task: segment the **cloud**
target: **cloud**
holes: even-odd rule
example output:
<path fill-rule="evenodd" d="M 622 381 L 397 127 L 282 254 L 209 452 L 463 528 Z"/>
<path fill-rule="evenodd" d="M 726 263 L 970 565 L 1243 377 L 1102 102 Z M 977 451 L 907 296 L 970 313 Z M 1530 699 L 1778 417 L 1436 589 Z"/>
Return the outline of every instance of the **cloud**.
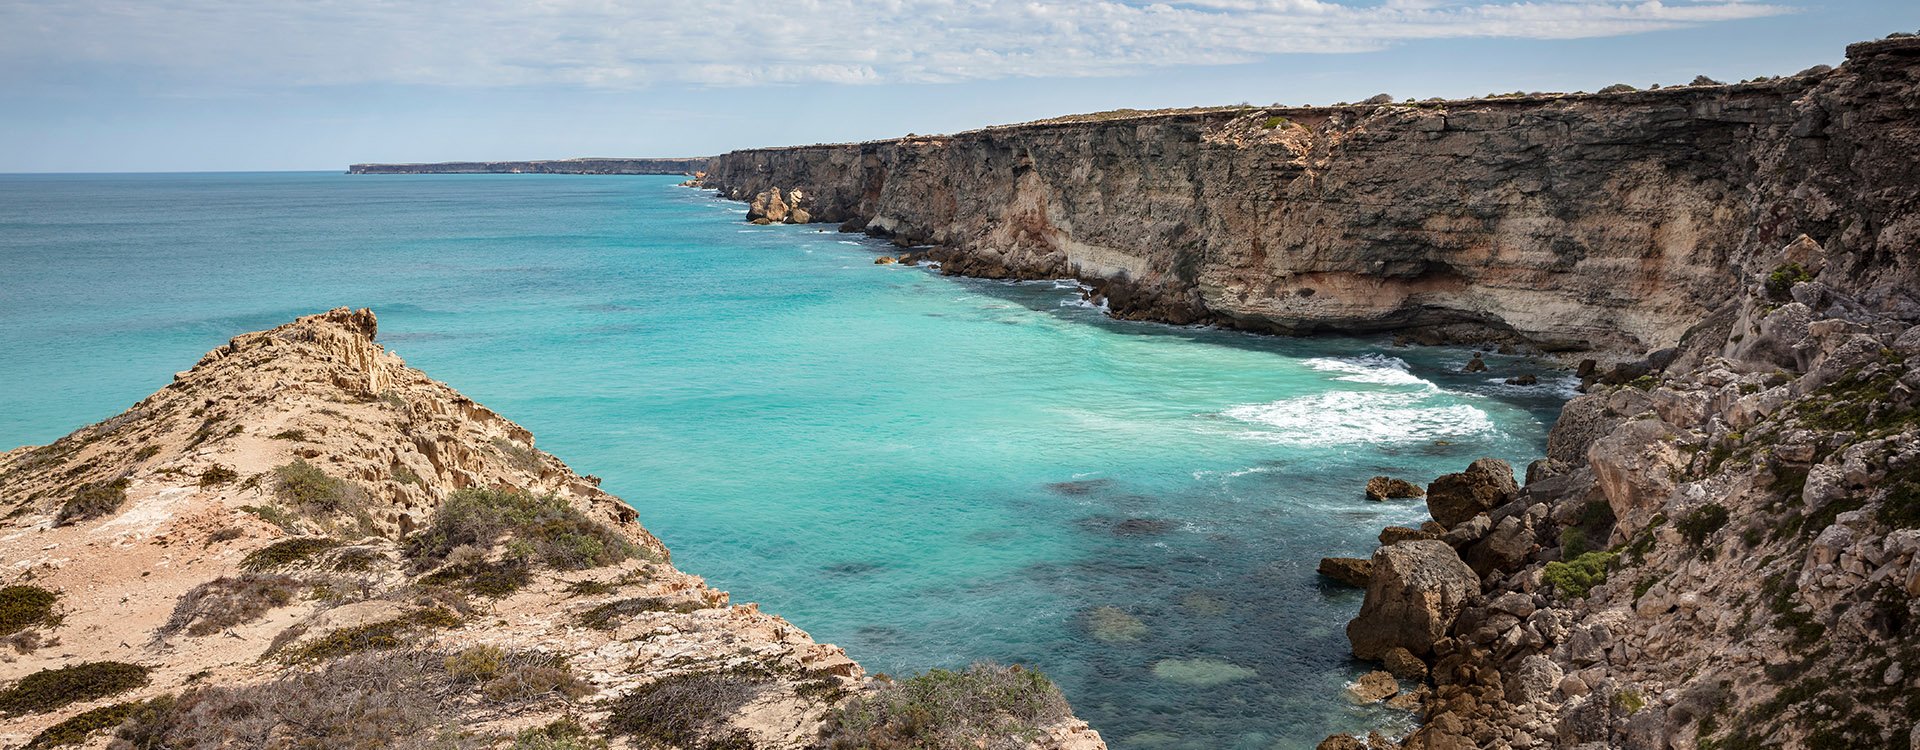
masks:
<path fill-rule="evenodd" d="M 1034 76 L 1067 77 L 1123 75 L 1154 67 L 1248 63 L 1276 54 L 1365 52 L 1412 40 L 1475 37 L 1559 39 L 1624 35 L 1782 14 L 1792 8 L 1747 0 L 1376 0 L 1367 6 L 1320 0 L 947 0 L 476 0 L 460 3 L 397 0 L 4 0 L 0 5 L 0 80 L 20 81 L 59 68 L 126 71 L 204 85 L 283 86 L 374 84 L 469 86 L 578 86 L 624 90 L 659 84 L 740 85 L 828 83 L 940 82 Z"/>

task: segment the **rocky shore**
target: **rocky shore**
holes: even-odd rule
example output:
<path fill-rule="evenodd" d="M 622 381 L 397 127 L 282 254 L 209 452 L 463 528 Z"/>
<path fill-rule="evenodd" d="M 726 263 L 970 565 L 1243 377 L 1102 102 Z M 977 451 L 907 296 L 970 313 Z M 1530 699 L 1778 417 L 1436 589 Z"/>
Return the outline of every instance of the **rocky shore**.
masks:
<path fill-rule="evenodd" d="M 128 411 L 54 442 L 0 453 L 0 747 L 171 747 L 696 748 L 703 749 L 975 747 L 1093 750 L 1105 746 L 1038 673 L 989 665 L 898 680 L 873 680 L 837 647 L 814 642 L 802 629 L 678 570 L 632 508 L 535 446 L 530 432 L 412 368 L 376 344 L 373 312 L 340 309 L 234 339 Z"/>
<path fill-rule="evenodd" d="M 1051 122 L 877 142 L 739 151 L 716 157 L 700 184 L 754 205 L 761 222 L 831 222 L 912 247 L 951 274 L 1006 278 L 1076 277 L 1096 288 L 1115 316 L 1286 333 L 1395 331 L 1418 343 L 1497 342 L 1605 359 L 1551 430 L 1547 456 L 1523 472 L 1490 458 L 1426 485 L 1431 523 L 1385 529 L 1369 559 L 1327 559 L 1320 571 L 1368 592 L 1348 631 L 1354 655 L 1384 667 L 1352 687 L 1355 698 L 1409 708 L 1424 720 L 1409 737 L 1329 737 L 1322 748 L 1907 748 L 1920 746 L 1920 337 L 1920 39 L 1902 37 L 1850 45 L 1844 65 L 1770 80 L 1635 92 L 1306 108 L 1235 108 Z"/>

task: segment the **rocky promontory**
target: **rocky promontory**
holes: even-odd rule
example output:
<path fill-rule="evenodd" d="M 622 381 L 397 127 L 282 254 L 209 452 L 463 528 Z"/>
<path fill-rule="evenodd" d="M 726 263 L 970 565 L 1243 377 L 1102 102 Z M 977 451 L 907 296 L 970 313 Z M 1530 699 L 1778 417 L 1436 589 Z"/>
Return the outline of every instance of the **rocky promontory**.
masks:
<path fill-rule="evenodd" d="M 640 513 L 537 447 L 530 432 L 407 365 L 377 344 L 374 313 L 343 308 L 235 338 L 132 409 L 52 443 L 0 453 L 0 745 L 118 747 L 686 748 L 1021 747 L 1087 750 L 1104 747 L 1046 678 L 1028 670 L 987 665 L 898 681 L 874 681 L 842 651 L 673 567 L 666 548 L 640 524 Z"/>

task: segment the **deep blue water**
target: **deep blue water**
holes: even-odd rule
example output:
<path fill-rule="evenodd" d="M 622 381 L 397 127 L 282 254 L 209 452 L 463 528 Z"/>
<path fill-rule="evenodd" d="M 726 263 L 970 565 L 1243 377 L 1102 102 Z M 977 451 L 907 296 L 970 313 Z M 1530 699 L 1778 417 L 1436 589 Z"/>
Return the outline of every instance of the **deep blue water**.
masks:
<path fill-rule="evenodd" d="M 1079 303 L 1071 284 L 967 281 L 870 261 L 889 248 L 812 227 L 745 227 L 742 208 L 656 177 L 273 174 L 0 176 L 0 384 L 0 447 L 45 442 L 130 406 L 229 337 L 342 304 L 376 309 L 383 342 L 414 364 L 536 432 L 541 447 L 606 481 L 674 551 L 676 564 L 843 647 L 872 670 L 901 673 L 986 659 L 1041 666 L 1116 748 L 1298 748 L 1393 717 L 1347 706 L 1338 694 L 1361 667 L 1347 658 L 1343 629 L 1359 594 L 1326 587 L 1313 571 L 1320 556 L 1366 554 L 1380 526 L 1423 518 L 1419 503 L 1368 503 L 1359 488 L 1381 472 L 1422 482 L 1488 454 L 1522 463 L 1539 455 L 1561 395 L 1455 373 L 1466 353 L 1350 339 L 1292 340 L 1110 320 Z M 1178 679 L 1197 658 L 1199 672 L 1232 680 L 1206 686 Z M 1104 641 L 1091 632 L 1096 610 L 1123 624 Z M 1492 356 L 1497 376 L 1532 365 Z"/>

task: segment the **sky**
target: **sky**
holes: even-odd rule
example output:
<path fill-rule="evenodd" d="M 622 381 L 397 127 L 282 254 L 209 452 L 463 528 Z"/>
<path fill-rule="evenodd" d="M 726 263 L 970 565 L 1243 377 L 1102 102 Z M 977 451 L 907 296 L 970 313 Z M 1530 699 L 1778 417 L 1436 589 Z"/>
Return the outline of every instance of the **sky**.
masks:
<path fill-rule="evenodd" d="M 462 3 L 390 0 L 0 0 L 0 172 L 337 170 L 356 162 L 541 159 L 586 156 L 697 156 L 744 148 L 950 132 L 1079 112 L 1241 103 L 1328 104 L 1388 93 L 1397 98 L 1460 97 L 1512 91 L 1590 91 L 1619 81 L 1639 86 L 1789 74 L 1817 64 L 1839 64 L 1847 43 L 1920 30 L 1920 0 L 1892 0 L 1049 0 L 474 0 Z"/>

